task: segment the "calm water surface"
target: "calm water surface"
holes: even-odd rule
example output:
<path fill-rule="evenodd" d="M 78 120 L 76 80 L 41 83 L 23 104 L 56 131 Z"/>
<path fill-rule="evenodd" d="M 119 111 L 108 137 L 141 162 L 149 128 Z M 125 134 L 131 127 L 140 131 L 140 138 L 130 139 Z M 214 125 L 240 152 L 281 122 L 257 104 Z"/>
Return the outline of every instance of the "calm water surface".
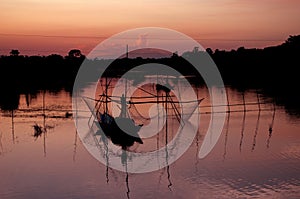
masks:
<path fill-rule="evenodd" d="M 209 111 L 204 107 L 207 102 L 203 101 L 201 112 L 201 125 L 192 145 L 182 157 L 168 167 L 155 172 L 140 174 L 128 174 L 115 170 L 107 168 L 92 157 L 85 148 L 77 135 L 73 119 L 65 115 L 72 110 L 71 98 L 68 93 L 63 91 L 54 94 L 47 92 L 38 94 L 36 98 L 31 99 L 30 105 L 27 106 L 25 96 L 21 94 L 19 109 L 14 111 L 13 118 L 10 111 L 2 111 L 0 117 L 0 199 L 43 198 L 47 199 L 54 198 L 203 198 L 300 198 L 300 119 L 287 114 L 283 108 L 276 106 L 275 111 L 272 103 L 262 104 L 259 112 L 257 104 L 253 105 L 248 103 L 257 102 L 256 93 L 250 91 L 245 93 L 245 97 L 247 112 L 243 113 L 243 106 L 236 106 L 227 118 L 223 132 L 217 144 L 211 153 L 205 159 L 198 159 L 198 153 L 205 135 L 210 117 Z M 229 99 L 232 104 L 242 104 L 242 94 L 229 88 Z M 37 124 L 46 128 L 48 132 L 35 139 L 33 126 Z M 43 117 L 43 97 L 44 101 L 46 118 Z M 261 101 L 272 101 L 261 96 Z M 207 96 L 203 90 L 202 95 Z"/>

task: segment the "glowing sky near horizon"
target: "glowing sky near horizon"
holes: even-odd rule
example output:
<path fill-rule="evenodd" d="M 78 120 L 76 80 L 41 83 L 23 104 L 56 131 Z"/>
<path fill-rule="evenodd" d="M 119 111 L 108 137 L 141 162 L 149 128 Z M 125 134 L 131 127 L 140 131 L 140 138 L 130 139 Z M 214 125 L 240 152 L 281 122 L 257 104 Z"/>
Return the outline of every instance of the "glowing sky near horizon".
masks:
<path fill-rule="evenodd" d="M 80 48 L 86 53 L 105 38 L 122 31 L 133 28 L 150 26 L 170 28 L 181 32 L 197 40 L 205 47 L 224 49 L 236 48 L 240 46 L 251 47 L 261 47 L 280 44 L 290 35 L 300 34 L 300 0 L 187 0 L 183 1 L 175 0 L 171 1 L 163 0 L 112 0 L 108 1 L 94 0 L 1 0 L 0 5 L 0 54 L 6 54 L 13 48 L 19 49 L 24 54 L 36 54 L 65 53 L 72 48 Z"/>

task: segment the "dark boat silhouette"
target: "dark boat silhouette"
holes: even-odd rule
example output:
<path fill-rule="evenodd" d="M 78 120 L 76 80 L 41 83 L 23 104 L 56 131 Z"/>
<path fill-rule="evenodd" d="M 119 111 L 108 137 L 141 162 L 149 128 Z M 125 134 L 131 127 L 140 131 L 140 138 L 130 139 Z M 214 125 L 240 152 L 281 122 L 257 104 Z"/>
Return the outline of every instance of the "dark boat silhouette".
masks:
<path fill-rule="evenodd" d="M 125 150 L 134 145 L 135 141 L 140 144 L 143 144 L 143 140 L 139 137 L 138 132 L 143 125 L 136 125 L 132 119 L 128 117 L 128 114 L 126 98 L 123 94 L 120 98 L 119 102 L 121 106 L 121 112 L 118 117 L 114 117 L 109 113 L 108 104 L 112 101 L 109 101 L 110 96 L 107 95 L 108 84 L 106 78 L 106 90 L 105 94 L 101 95 L 99 100 L 92 99 L 88 98 L 83 98 L 85 102 L 94 116 L 96 120 L 94 121 L 99 130 L 95 134 L 95 136 L 100 135 L 100 136 L 104 135 L 111 140 L 112 143 L 116 145 L 121 146 L 123 150 Z M 96 102 L 95 106 L 91 105 L 88 101 L 89 100 L 97 101 Z"/>
<path fill-rule="evenodd" d="M 97 125 L 99 129 L 96 133 L 96 135 L 100 135 L 103 133 L 102 132 L 111 140 L 113 144 L 118 145 L 122 147 L 122 149 L 126 149 L 131 146 L 136 142 L 142 144 L 143 144 L 143 140 L 139 137 L 138 132 L 142 126 L 143 125 L 135 125 L 135 124 L 131 118 L 123 117 L 119 117 L 113 118 L 110 114 L 106 113 L 102 114 L 99 114 L 98 121 L 96 121 L 96 125 Z M 122 129 L 120 127 L 121 125 Z"/>

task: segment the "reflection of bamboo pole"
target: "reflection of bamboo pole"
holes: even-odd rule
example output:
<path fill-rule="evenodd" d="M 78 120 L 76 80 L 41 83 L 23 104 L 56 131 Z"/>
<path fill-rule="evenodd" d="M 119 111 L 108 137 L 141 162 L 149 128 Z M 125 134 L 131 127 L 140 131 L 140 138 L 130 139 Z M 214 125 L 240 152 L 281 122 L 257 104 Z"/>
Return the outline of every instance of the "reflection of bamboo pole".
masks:
<path fill-rule="evenodd" d="M 244 134 L 245 124 L 246 112 L 244 112 L 243 117 L 242 127 L 241 131 L 241 135 L 239 147 L 240 153 L 242 149 L 242 147 L 243 140 Z"/>
<path fill-rule="evenodd" d="M 227 103 L 228 106 L 226 107 L 228 108 L 227 113 L 228 111 L 227 116 L 227 122 L 225 136 L 224 146 L 223 161 L 225 160 L 227 152 L 227 144 L 228 136 L 229 128 L 230 112 L 230 105 L 228 91 L 229 90 L 225 89 L 226 93 Z"/>
<path fill-rule="evenodd" d="M 195 166 L 195 171 L 198 172 L 198 166 L 199 160 L 198 156 L 199 146 L 199 127 L 198 127 L 196 135 L 196 146 L 195 161 L 196 159 Z"/>
<path fill-rule="evenodd" d="M 245 99 L 245 95 L 243 91 L 242 96 L 243 102 L 244 112 L 246 112 L 246 106 Z"/>
<path fill-rule="evenodd" d="M 45 111 L 45 90 L 43 90 L 42 100 L 42 104 L 43 118 L 43 123 L 45 129 L 45 116 L 46 118 Z"/>
<path fill-rule="evenodd" d="M 14 145 L 15 142 L 15 138 L 14 125 L 14 111 L 12 108 L 11 112 L 12 124 L 12 139 Z"/>
<path fill-rule="evenodd" d="M 46 121 L 45 108 L 45 90 L 43 90 L 42 100 L 42 104 L 43 108 L 42 107 L 43 113 L 43 132 L 44 130 L 43 135 L 43 143 L 44 153 L 44 157 L 46 157 L 46 132 L 47 134 L 46 127 L 46 123 L 45 125 Z"/>
<path fill-rule="evenodd" d="M 260 116 L 261 110 L 259 96 L 257 91 L 257 95 L 258 107 L 259 108 L 257 121 L 254 135 L 253 140 L 252 147 L 251 151 L 254 151 L 256 144 L 256 138 L 258 133 L 259 123 Z"/>
<path fill-rule="evenodd" d="M 198 113 L 197 114 L 197 123 L 196 127 L 199 129 L 197 129 L 196 138 L 196 149 L 195 158 L 196 160 L 195 165 L 195 169 L 197 173 L 198 171 L 198 166 L 199 160 L 198 156 L 199 146 L 199 137 L 200 131 L 199 133 L 200 129 L 199 131 L 200 126 L 199 128 L 200 118 L 200 105 L 198 105 L 197 108 Z M 199 98 L 199 92 L 198 87 L 196 87 L 197 95 L 197 101 Z"/>
<path fill-rule="evenodd" d="M 108 142 L 108 138 L 103 134 L 105 133 L 101 133 L 101 136 L 98 140 L 95 135 L 92 135 L 93 138 L 96 145 L 100 152 L 101 154 L 102 150 L 100 146 L 99 142 L 101 139 L 104 145 L 105 154 L 104 155 L 106 159 L 106 181 L 108 185 L 109 179 L 109 174 L 108 176 L 109 166 L 109 159 Z M 121 160 L 123 164 L 123 161 L 127 163 L 127 156 L 125 157 L 126 159 L 124 160 L 123 159 L 124 155 L 123 157 L 122 155 Z M 126 168 L 127 170 L 127 167 Z"/>
<path fill-rule="evenodd" d="M 124 155 L 123 153 L 124 157 L 123 155 L 124 160 L 123 158 L 123 164 L 125 164 L 126 178 L 125 177 L 126 186 L 127 190 L 126 195 L 128 199 L 130 198 L 130 193 L 129 182 L 129 178 L 127 164 L 127 156 L 128 158 L 127 153 L 127 151 L 123 151 Z"/>
<path fill-rule="evenodd" d="M 44 145 L 43 143 L 44 153 L 44 157 L 46 157 L 46 140 L 45 131 L 44 134 L 43 139 L 44 137 L 43 141 Z"/>
<path fill-rule="evenodd" d="M 106 182 L 108 185 L 109 181 L 109 172 L 108 174 L 109 168 L 109 157 L 108 142 L 107 138 L 103 133 L 102 140 L 103 142 L 105 147 L 105 151 L 106 165 Z"/>
<path fill-rule="evenodd" d="M 76 91 L 75 100 L 75 139 L 74 144 L 73 157 L 73 161 L 74 163 L 76 159 L 74 158 L 76 158 L 77 146 L 77 139 L 78 133 L 76 128 L 78 127 L 78 111 L 77 102 L 78 98 L 78 94 Z"/>
<path fill-rule="evenodd" d="M 230 113 L 230 104 L 229 100 L 228 89 L 225 89 L 226 93 L 227 103 L 227 108 L 228 108 L 227 112 Z"/>
<path fill-rule="evenodd" d="M 198 161 L 199 163 L 198 159 L 199 160 L 198 156 L 199 146 L 199 130 L 200 114 L 200 105 L 198 105 L 197 110 L 198 110 L 197 117 L 197 126 L 198 130 L 197 128 L 196 141 L 196 151 L 195 156 L 196 154 L 195 159 L 196 157 L 195 167 L 196 173 L 198 170 Z M 199 98 L 199 92 L 198 87 L 196 87 L 197 95 L 197 101 Z"/>
<path fill-rule="evenodd" d="M 257 100 L 259 111 L 261 111 L 260 101 L 259 96 L 258 90 L 257 92 Z"/>
<path fill-rule="evenodd" d="M 127 190 L 126 194 L 128 199 L 130 199 L 130 195 L 129 182 L 129 178 L 127 170 L 127 165 L 126 168 L 126 186 Z"/>
<path fill-rule="evenodd" d="M 4 152 L 3 151 L 2 138 L 2 132 L 0 132 L 0 150 L 1 148 L 0 155 Z"/>
<path fill-rule="evenodd" d="M 73 157 L 73 161 L 74 163 L 76 159 L 77 145 L 77 136 L 78 138 L 77 134 L 78 134 L 77 130 L 75 130 L 75 137 L 74 144 Z"/>
<path fill-rule="evenodd" d="M 273 114 L 271 123 L 269 127 L 269 135 L 267 141 L 267 148 L 271 147 L 270 146 L 270 142 L 272 135 L 273 131 L 273 127 L 275 119 L 275 111 L 276 113 L 275 101 L 273 104 Z"/>
<path fill-rule="evenodd" d="M 241 135 L 239 147 L 240 153 L 242 149 L 243 138 L 244 136 L 245 123 L 246 115 L 246 109 L 245 100 L 244 93 L 242 93 L 242 97 L 244 106 L 243 113 L 243 119 L 242 124 Z"/>
<path fill-rule="evenodd" d="M 107 162 L 106 164 L 106 182 L 108 185 L 109 181 L 109 167 Z"/>
<path fill-rule="evenodd" d="M 227 117 L 227 122 L 225 136 L 224 146 L 223 161 L 225 160 L 227 152 L 227 143 L 228 139 L 229 127 L 230 116 L 230 112 L 228 112 Z"/>
<path fill-rule="evenodd" d="M 172 183 L 170 177 L 170 172 L 169 168 L 170 170 L 169 165 L 167 165 L 167 176 L 169 184 L 168 183 L 168 188 L 171 190 Z"/>
<path fill-rule="evenodd" d="M 254 151 L 256 144 L 256 139 L 258 132 L 259 125 L 260 115 L 260 110 L 259 110 L 257 119 L 255 131 L 253 139 L 252 147 L 251 151 Z"/>

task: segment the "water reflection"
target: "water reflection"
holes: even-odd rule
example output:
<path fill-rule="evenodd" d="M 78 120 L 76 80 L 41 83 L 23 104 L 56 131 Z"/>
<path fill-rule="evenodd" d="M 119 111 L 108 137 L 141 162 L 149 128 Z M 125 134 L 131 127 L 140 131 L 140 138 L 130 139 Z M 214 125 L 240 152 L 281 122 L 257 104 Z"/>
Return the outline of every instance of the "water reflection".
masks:
<path fill-rule="evenodd" d="M 269 126 L 269 135 L 267 141 L 267 148 L 271 147 L 270 146 L 270 143 L 273 131 L 274 122 L 275 120 L 276 107 L 277 106 L 273 105 L 274 108 L 273 109 L 272 120 Z"/>
<path fill-rule="evenodd" d="M 32 99 L 29 108 L 35 110 L 25 112 L 27 105 L 25 95 L 20 95 L 19 110 L 2 112 L 0 123 L 0 174 L 6 180 L 0 182 L 0 198 L 34 198 L 33 193 L 46 198 L 55 198 L 58 194 L 64 198 L 138 198 L 142 197 L 157 198 L 178 198 L 187 197 L 192 198 L 203 197 L 228 198 L 233 196 L 238 198 L 255 197 L 263 197 L 272 198 L 276 197 L 291 198 L 298 198 L 300 191 L 299 169 L 300 152 L 299 148 L 300 140 L 298 133 L 300 129 L 299 122 L 291 120 L 282 108 L 275 106 L 269 99 L 265 100 L 272 103 L 260 104 L 259 109 L 256 91 L 251 92 L 247 91 L 243 94 L 229 89 L 229 100 L 231 104 L 241 104 L 237 106 L 230 106 L 231 111 L 227 116 L 225 127 L 220 141 L 210 155 L 205 160 L 199 160 L 197 155 L 210 120 L 210 114 L 205 99 L 200 107 L 201 125 L 193 144 L 186 154 L 175 163 L 161 170 L 147 174 L 136 175 L 116 171 L 109 168 L 111 152 L 105 146 L 113 143 L 103 135 L 98 141 L 104 142 L 104 154 L 107 164 L 103 166 L 90 157 L 79 140 L 71 118 L 66 118 L 65 114 L 70 108 L 70 99 L 68 94 L 62 92 L 58 97 L 45 92 L 45 101 L 42 93 L 38 94 L 36 99 Z M 154 136 L 151 141 L 143 140 L 144 144 L 128 149 L 134 151 L 145 150 L 144 145 L 150 143 L 154 146 L 151 149 L 158 149 L 171 139 L 174 131 L 178 126 L 176 116 L 167 122 L 167 128 L 162 128 L 162 133 Z M 42 139 L 44 134 L 35 141 L 33 136 L 35 123 L 47 131 L 46 142 Z M 126 167 L 130 164 L 131 158 L 126 151 L 119 154 L 120 160 Z M 47 143 L 47 157 L 44 159 L 43 143 Z M 199 96 L 206 96 L 203 90 L 199 89 Z M 264 99 L 259 96 L 259 102 L 263 103 Z M 55 127 L 50 132 L 49 126 Z M 49 185 L 54 189 L 49 190 Z M 45 105 L 43 110 L 43 101 Z"/>
<path fill-rule="evenodd" d="M 34 130 L 34 134 L 33 135 L 35 138 L 35 140 L 42 135 L 44 131 L 43 127 L 42 127 L 37 124 L 33 125 Z"/>
<path fill-rule="evenodd" d="M 4 154 L 3 153 L 3 149 L 2 138 L 2 132 L 0 132 L 0 155 Z"/>
<path fill-rule="evenodd" d="M 251 119 L 251 123 L 255 121 L 254 135 L 252 136 L 251 151 L 254 151 L 257 143 L 258 135 L 259 137 L 261 115 L 272 110 L 273 110 L 272 127 L 274 123 L 275 108 L 271 110 L 270 106 L 276 106 L 268 101 L 262 101 L 258 90 L 251 93 L 245 92 L 240 93 L 233 93 L 242 100 L 232 100 L 231 97 L 227 97 L 228 104 L 223 106 L 228 106 L 228 111 L 225 128 L 224 129 L 224 136 L 223 161 L 225 161 L 228 150 L 228 142 L 232 148 L 232 142 L 229 137 L 229 134 L 231 125 L 235 125 L 235 128 L 240 127 L 240 140 L 233 139 L 239 143 L 239 151 L 242 152 L 242 147 L 245 135 L 244 135 L 246 128 L 246 118 L 248 114 L 251 117 L 257 114 L 256 120 Z M 159 149 L 162 142 L 166 145 L 176 132 L 175 130 L 174 132 L 176 120 L 178 123 L 178 111 L 172 106 L 165 103 L 163 106 L 166 110 L 160 117 L 168 117 L 161 132 L 162 132 L 161 140 L 159 135 L 156 136 L 156 140 L 151 143 L 156 145 L 156 149 Z M 109 135 L 107 140 L 107 133 L 102 133 L 98 131 L 94 134 L 90 131 L 90 135 L 86 135 L 85 141 L 89 143 L 92 136 L 97 141 L 97 145 L 101 152 L 101 145 L 104 145 L 106 162 L 106 182 L 109 182 L 110 153 L 108 147 L 110 141 L 114 144 L 120 145 L 122 149 L 130 148 L 132 145 L 121 144 L 113 141 Z M 130 194 L 127 166 L 131 159 L 126 150 L 123 150 L 119 157 L 125 168 L 126 177 L 125 179 L 127 190 L 127 197 L 129 198 Z M 161 181 L 161 177 L 165 171 L 166 172 L 167 184 L 169 191 L 173 185 L 168 158 L 169 154 L 167 149 L 165 153 L 166 168 L 164 168 L 160 175 L 159 182 Z M 94 119 L 90 119 L 91 124 L 91 128 L 100 121 L 97 118 L 97 111 L 94 111 L 93 105 L 86 102 L 90 108 Z M 103 102 L 104 108 L 103 107 L 104 113 L 108 113 L 107 108 L 107 104 L 108 100 L 105 99 L 105 95 L 109 92 L 105 90 L 105 94 L 100 94 L 102 98 L 96 102 L 96 108 L 99 103 Z M 231 124 L 231 118 L 234 117 L 233 121 L 236 121 L 236 115 L 242 113 L 242 125 Z M 199 106 L 203 108 L 201 113 L 210 114 L 208 109 L 212 106 L 208 103 Z M 154 95 L 158 96 L 156 102 L 161 102 L 160 98 L 164 99 L 169 102 L 171 102 L 170 95 Z M 197 151 L 199 150 L 199 146 L 203 140 L 199 141 L 200 130 L 197 131 L 196 143 Z M 198 171 L 198 165 L 199 161 L 196 157 L 195 170 Z M 248 95 L 251 94 L 252 96 L 248 98 L 247 103 L 245 99 L 245 93 Z M 120 108 L 120 115 L 125 115 L 122 106 Z M 143 88 L 143 93 L 147 93 L 153 96 L 151 92 L 146 90 Z M 147 122 L 147 118 L 140 113 L 139 115 Z M 137 146 L 133 150 L 139 150 L 141 146 Z M 173 110 L 172 114 L 169 114 L 168 110 Z M 248 139 L 249 135 L 246 135 L 246 144 Z M 157 124 L 162 123 L 158 118 Z M 139 112 L 138 108 L 135 108 L 135 112 Z M 95 138 L 95 135 L 100 136 L 100 138 Z M 149 100 L 149 96 L 143 99 Z M 201 114 L 198 114 L 198 121 L 199 119 Z M 199 91 L 203 94 L 203 89 Z M 199 128 L 206 129 L 203 126 Z M 206 125 L 210 122 L 206 121 Z M 141 101 L 138 102 L 142 105 Z M 140 101 L 143 98 L 139 98 Z M 159 110 L 158 113 L 162 113 Z M 146 102 L 142 104 L 148 103 Z"/>
<path fill-rule="evenodd" d="M 228 135 L 229 131 L 230 117 L 230 109 L 227 115 L 227 122 L 225 128 L 226 130 L 225 135 L 224 146 L 223 161 L 226 159 L 227 149 Z"/>
<path fill-rule="evenodd" d="M 243 91 L 242 95 L 243 107 L 243 119 L 242 123 L 241 134 L 239 148 L 240 152 L 242 151 L 242 147 L 244 135 L 245 126 L 246 116 L 246 109 L 245 96 Z"/>
<path fill-rule="evenodd" d="M 256 140 L 259 128 L 259 124 L 261 112 L 261 110 L 259 109 L 256 123 L 255 132 L 253 137 L 253 141 L 251 151 L 254 151 L 256 144 Z"/>
<path fill-rule="evenodd" d="M 75 162 L 76 160 L 76 158 L 77 146 L 78 134 L 76 129 L 74 139 L 74 145 L 73 156 L 72 160 L 73 158 L 73 162 Z"/>
<path fill-rule="evenodd" d="M 0 103 L 0 109 L 4 111 L 9 111 L 13 110 L 18 109 L 20 98 L 20 94 L 16 88 L 16 90 L 10 89 L 9 90 L 5 89 L 0 91 L 3 93 L 1 94 Z"/>
<path fill-rule="evenodd" d="M 12 140 L 14 144 L 15 142 L 15 132 L 14 117 L 14 111 L 12 108 L 11 113 L 11 122 L 12 136 Z"/>

